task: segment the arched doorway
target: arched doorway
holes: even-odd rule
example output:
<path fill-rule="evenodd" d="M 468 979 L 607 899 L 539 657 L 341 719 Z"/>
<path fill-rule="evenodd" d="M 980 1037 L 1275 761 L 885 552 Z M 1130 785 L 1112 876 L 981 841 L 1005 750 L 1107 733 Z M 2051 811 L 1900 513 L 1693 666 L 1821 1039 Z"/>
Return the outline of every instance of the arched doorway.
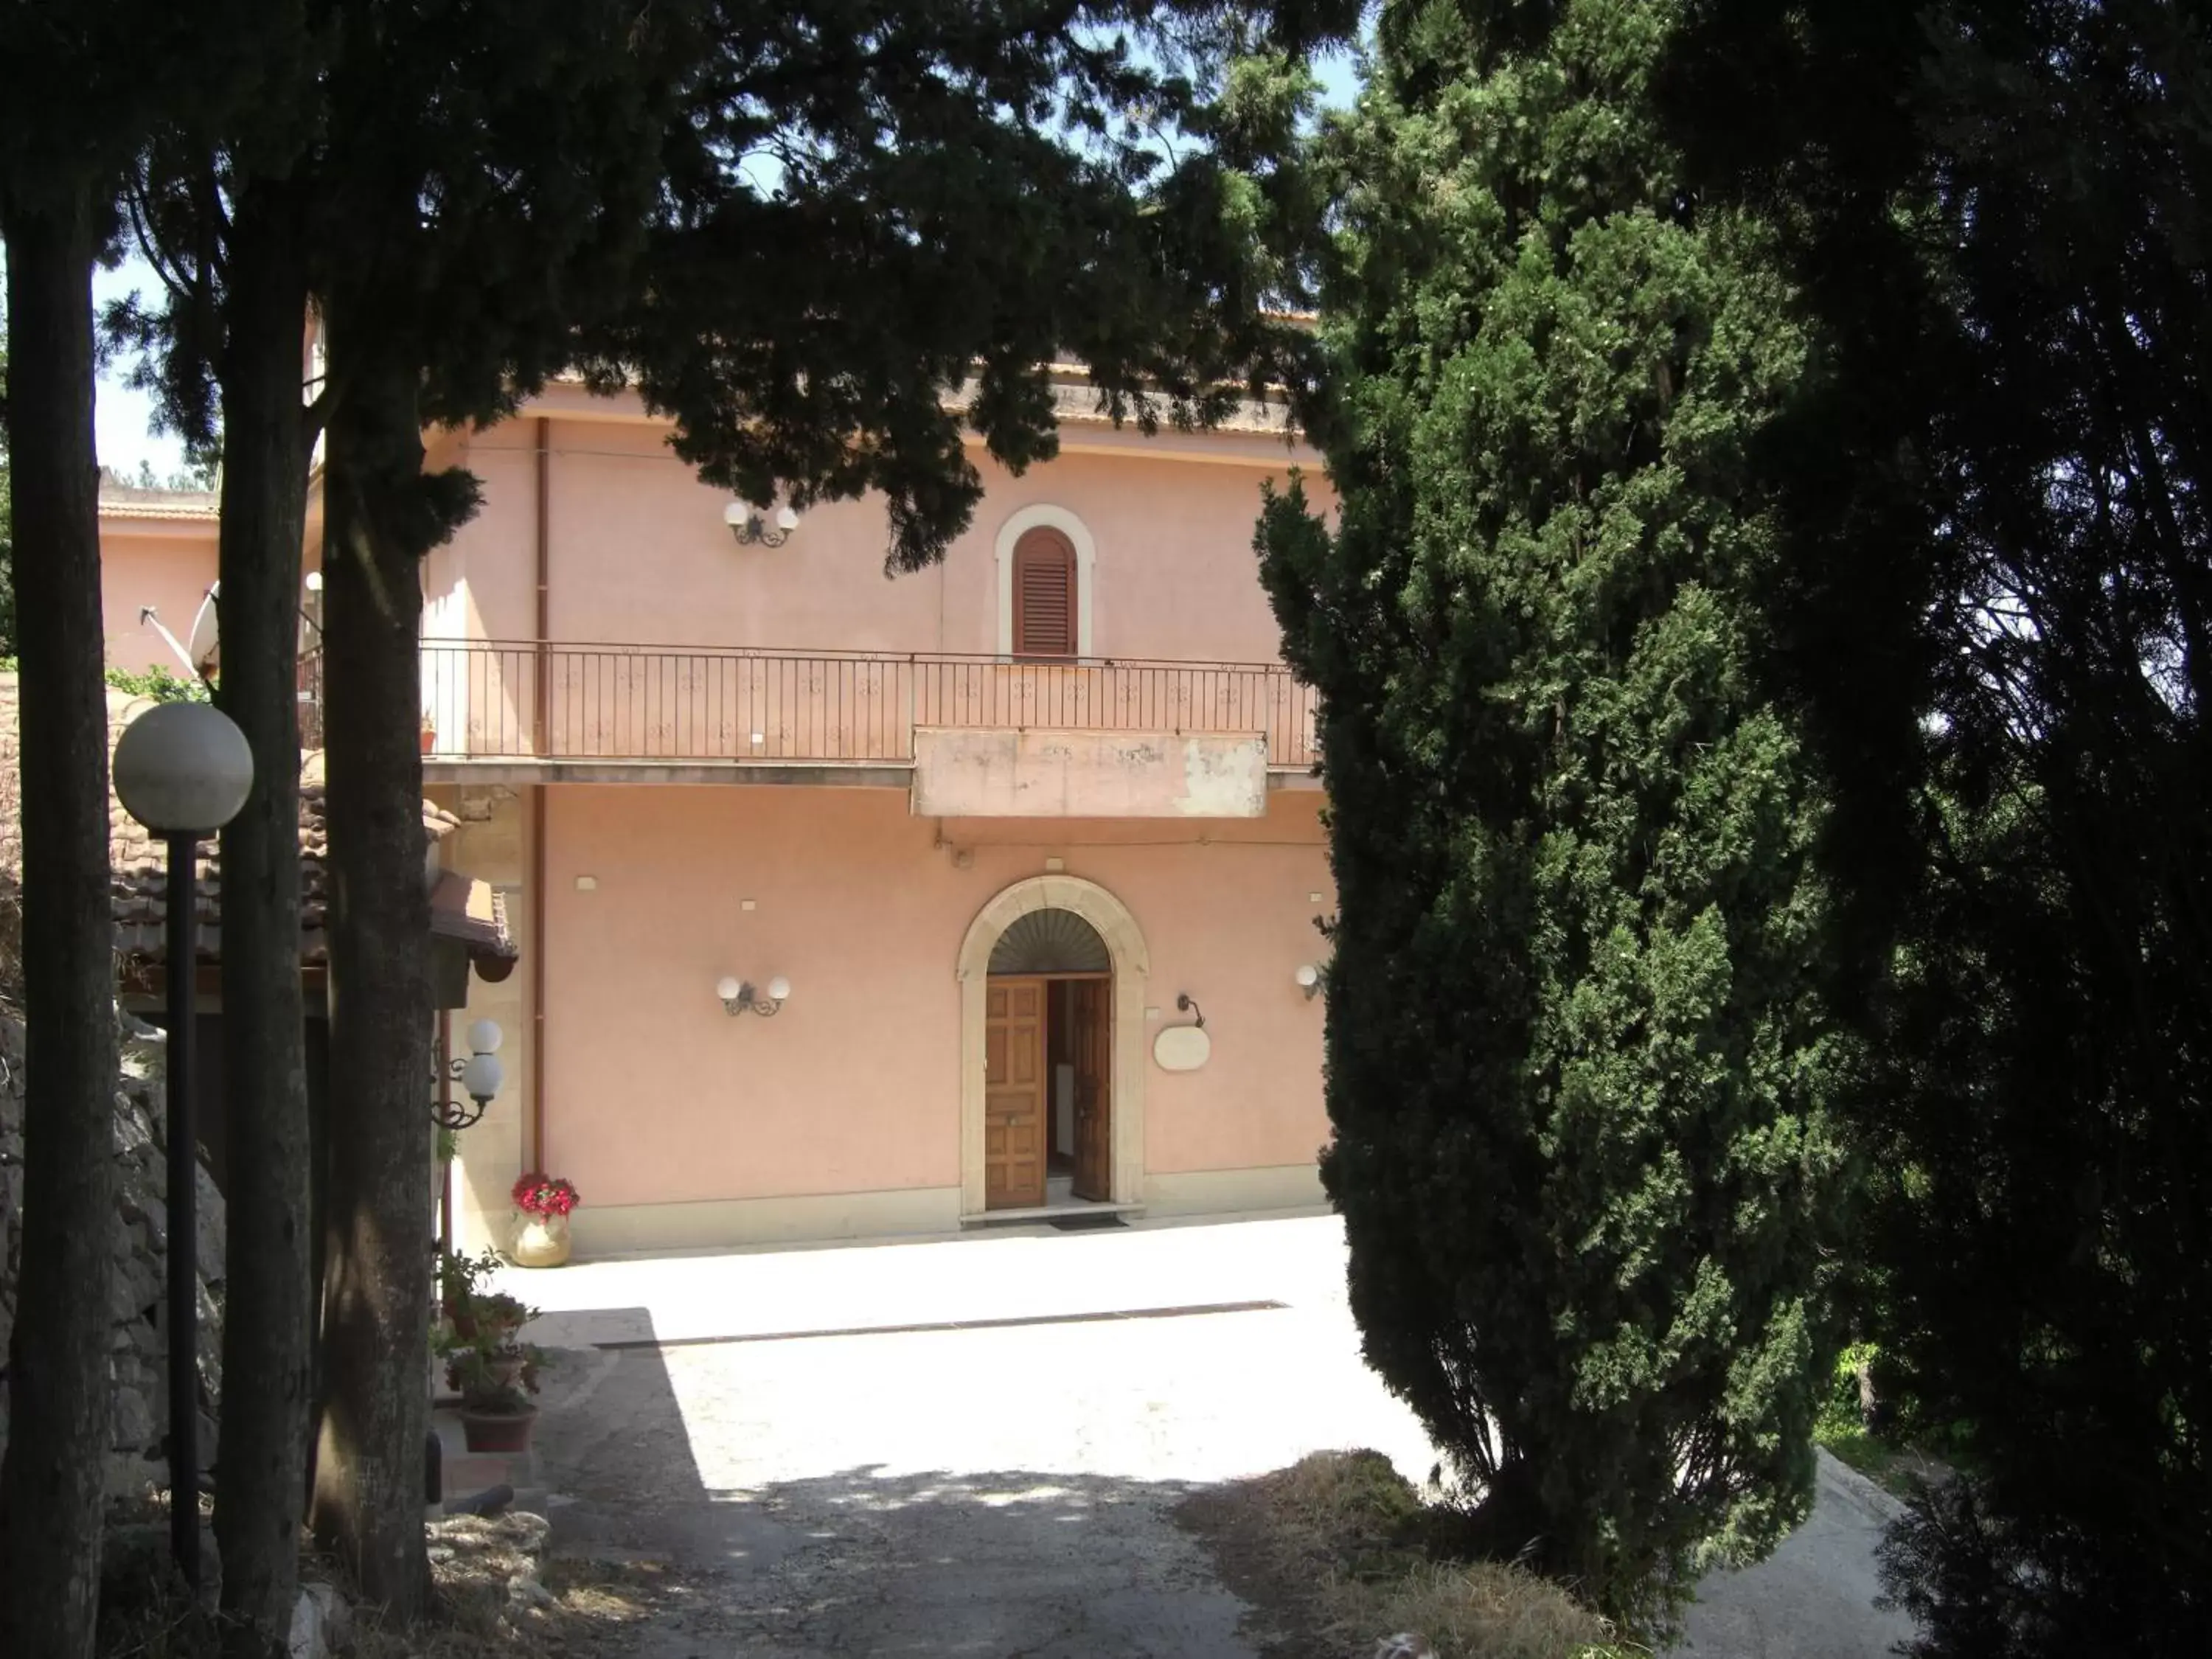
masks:
<path fill-rule="evenodd" d="M 962 1206 L 964 1216 L 1044 1206 L 1054 1164 L 1063 1158 L 1070 1197 L 1128 1205 L 1140 1201 L 1142 1177 L 1143 1011 L 1149 967 L 1141 936 L 1126 907 L 1104 889 L 1077 877 L 1045 876 L 1015 884 L 986 904 L 969 929 L 959 958 L 963 1026 Z"/>

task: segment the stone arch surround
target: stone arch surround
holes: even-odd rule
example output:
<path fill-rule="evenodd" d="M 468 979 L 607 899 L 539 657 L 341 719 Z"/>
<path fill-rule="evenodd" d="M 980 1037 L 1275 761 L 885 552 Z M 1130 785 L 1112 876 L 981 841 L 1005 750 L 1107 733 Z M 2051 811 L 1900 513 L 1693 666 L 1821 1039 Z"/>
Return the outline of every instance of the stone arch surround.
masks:
<path fill-rule="evenodd" d="M 1076 617 L 1078 659 L 1092 658 L 1097 544 L 1085 520 L 1069 509 L 1050 503 L 1037 503 L 1020 508 L 1007 518 L 1000 527 L 994 540 L 996 580 L 995 649 L 998 655 L 1009 658 L 1013 653 L 1013 555 L 1023 535 L 1032 528 L 1051 528 L 1066 537 L 1074 550 L 1077 567 Z"/>
<path fill-rule="evenodd" d="M 1113 967 L 1112 1076 L 1110 1079 L 1111 1199 L 1121 1205 L 1141 1203 L 1144 1181 L 1145 1012 L 1150 961 L 1141 931 L 1126 905 L 1105 888 L 1079 877 L 1050 873 L 1015 882 L 986 902 L 969 926 L 960 950 L 957 972 L 961 988 L 961 1210 L 963 1218 L 985 1213 L 985 1045 L 988 965 L 992 951 L 1004 931 L 1023 915 L 1047 908 L 1069 910 L 1092 925 L 1107 945 Z"/>

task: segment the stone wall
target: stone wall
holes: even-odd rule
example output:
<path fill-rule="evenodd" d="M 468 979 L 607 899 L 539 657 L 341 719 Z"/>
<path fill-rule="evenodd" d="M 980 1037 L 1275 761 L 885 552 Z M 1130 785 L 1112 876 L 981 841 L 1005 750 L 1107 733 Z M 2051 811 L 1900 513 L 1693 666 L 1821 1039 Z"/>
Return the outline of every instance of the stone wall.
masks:
<path fill-rule="evenodd" d="M 124 1081 L 116 1100 L 113 1124 L 118 1185 L 117 1210 L 109 1220 L 115 1264 L 108 1305 L 112 1329 L 110 1392 L 112 1444 L 106 1482 L 111 1498 L 125 1498 L 166 1484 L 167 1370 L 166 1266 L 168 1238 L 163 1087 L 164 1034 L 119 1013 Z M 22 1121 L 23 1030 L 18 1018 L 0 1013 L 0 1370 L 14 1323 L 24 1198 Z M 225 1223 L 222 1200 L 204 1166 L 198 1172 L 200 1455 L 211 1465 L 216 1450 Z M 0 1386 L 0 1449 L 7 1434 L 6 1390 Z"/>

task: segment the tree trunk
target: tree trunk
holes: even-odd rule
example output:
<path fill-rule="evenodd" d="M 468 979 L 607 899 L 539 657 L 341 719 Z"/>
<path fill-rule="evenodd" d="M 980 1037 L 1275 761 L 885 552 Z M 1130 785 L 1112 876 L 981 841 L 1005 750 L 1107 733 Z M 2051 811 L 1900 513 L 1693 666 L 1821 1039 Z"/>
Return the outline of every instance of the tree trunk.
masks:
<path fill-rule="evenodd" d="M 221 705 L 244 732 L 254 755 L 254 786 L 242 811 L 222 832 L 222 982 L 230 1153 L 221 1437 L 214 1522 L 222 1560 L 222 1607 L 236 1619 L 225 1640 L 237 1655 L 283 1653 L 297 1593 L 299 1525 L 306 1469 L 313 1334 L 310 1315 L 309 1142 L 300 961 L 299 757 L 297 652 L 309 428 L 301 398 L 307 276 L 300 210 L 293 186 L 258 181 L 244 189 L 231 216 L 222 389 L 224 453 L 220 540 Z"/>
<path fill-rule="evenodd" d="M 14 577 L 20 627 L 21 757 L 26 1042 L 25 1188 L 17 1310 L 9 1361 L 10 1422 L 0 1504 L 0 1652 L 75 1659 L 94 1650 L 100 1555 L 104 1470 L 110 1443 L 108 1377 L 115 1189 L 112 1116 L 118 1081 L 108 843 L 107 744 L 96 491 L 91 274 L 96 244 L 89 194 L 81 188 L 37 209 L 11 204 L 4 217 L 11 356 L 9 438 L 15 522 Z"/>
<path fill-rule="evenodd" d="M 313 1531 L 355 1573 L 363 1595 L 403 1625 L 422 1613 L 428 1578 L 422 1522 L 432 1261 L 428 912 L 421 790 L 418 557 L 425 545 L 416 368 L 392 366 L 398 349 L 332 304 L 328 312 L 332 402 L 325 480 L 325 571 L 331 1029 L 322 1410 L 314 1474 Z"/>

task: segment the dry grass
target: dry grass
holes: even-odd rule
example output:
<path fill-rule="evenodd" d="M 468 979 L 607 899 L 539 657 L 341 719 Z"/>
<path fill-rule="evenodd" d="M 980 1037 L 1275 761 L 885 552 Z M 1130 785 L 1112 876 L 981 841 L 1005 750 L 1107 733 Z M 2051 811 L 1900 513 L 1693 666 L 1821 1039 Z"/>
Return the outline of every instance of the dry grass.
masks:
<path fill-rule="evenodd" d="M 536 1514 L 514 1510 L 493 1517 L 452 1516 L 432 1523 L 427 1530 L 434 1589 L 432 1615 L 411 1629 L 391 1625 L 373 1608 L 349 1607 L 336 1644 L 337 1653 L 362 1659 L 590 1659 L 631 1651 L 638 1623 L 678 1607 L 696 1605 L 697 1590 L 669 1567 L 652 1561 L 548 1558 L 548 1523 Z M 222 1620 L 190 1604 L 167 1565 L 166 1545 L 147 1554 L 144 1570 L 108 1575 L 100 1616 L 99 1659 L 215 1659 L 223 1650 Z M 149 1492 L 111 1507 L 115 1526 L 145 1532 L 167 1521 L 167 1492 Z M 342 1583 L 334 1563 L 315 1557 L 302 1534 L 302 1583 Z"/>
<path fill-rule="evenodd" d="M 1606 1622 L 1557 1585 L 1516 1566 L 1437 1559 L 1440 1510 L 1431 1505 L 1377 1452 L 1320 1453 L 1238 1488 L 1224 1513 L 1194 1515 L 1194 1523 L 1214 1534 L 1234 1588 L 1300 1626 L 1305 1640 L 1291 1639 L 1287 1650 L 1364 1656 L 1396 1635 L 1418 1638 L 1395 1650 L 1444 1659 L 1593 1659 L 1636 1651 L 1619 1644 Z"/>
<path fill-rule="evenodd" d="M 634 1626 L 686 1592 L 668 1569 L 653 1562 L 544 1558 L 547 1528 L 544 1520 L 523 1511 L 489 1518 L 453 1517 L 433 1525 L 430 1540 L 437 1609 L 428 1626 L 399 1631 L 358 1616 L 344 1651 L 358 1659 L 508 1659 L 552 1653 L 582 1657 L 629 1651 Z"/>
<path fill-rule="evenodd" d="M 1385 1632 L 1411 1632 L 1425 1638 L 1438 1659 L 1571 1659 L 1632 1651 L 1612 1644 L 1607 1623 L 1554 1585 L 1516 1566 L 1489 1563 L 1458 1564 L 1422 1563 L 1389 1585 L 1375 1586 L 1370 1620 Z"/>
<path fill-rule="evenodd" d="M 177 1583 L 151 1582 L 121 1604 L 104 1603 L 100 1611 L 96 1650 L 100 1659 L 215 1659 L 221 1652 L 221 1630 L 216 1620 L 188 1601 Z"/>

